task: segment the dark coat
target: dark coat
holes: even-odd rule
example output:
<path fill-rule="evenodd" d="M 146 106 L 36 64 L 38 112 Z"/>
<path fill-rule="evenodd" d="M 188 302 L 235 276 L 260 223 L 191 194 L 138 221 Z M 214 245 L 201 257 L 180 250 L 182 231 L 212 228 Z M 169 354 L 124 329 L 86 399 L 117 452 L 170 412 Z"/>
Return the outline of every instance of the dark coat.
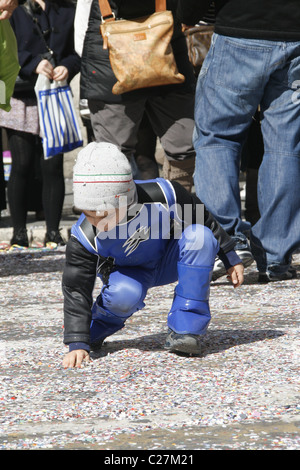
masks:
<path fill-rule="evenodd" d="M 98 0 L 93 0 L 89 21 L 88 29 L 85 38 L 82 56 L 81 75 L 81 98 L 101 100 L 108 103 L 122 102 L 122 95 L 117 96 L 112 94 L 112 87 L 116 82 L 116 78 L 111 68 L 107 49 L 103 51 L 103 41 L 100 32 L 101 13 Z M 177 0 L 167 0 L 167 9 L 172 10 L 174 18 L 174 32 L 172 42 L 172 46 L 178 69 L 186 78 L 185 83 L 178 85 L 169 85 L 163 88 L 169 89 L 174 86 L 178 90 L 189 92 L 194 92 L 195 80 L 192 67 L 189 61 L 188 56 L 185 38 L 182 33 L 180 24 L 174 15 L 177 7 Z M 112 10 L 115 14 L 116 18 L 130 19 L 145 16 L 155 12 L 155 0 L 109 0 Z M 144 90 L 137 90 L 125 94 L 134 96 L 144 92 Z"/>
<path fill-rule="evenodd" d="M 244 38 L 262 39 L 280 41 L 300 41 L 300 4 L 299 0 L 252 0 L 248 1 L 234 0 L 215 0 L 216 16 L 215 32 L 221 35 Z M 181 22 L 189 25 L 193 25 L 201 19 L 208 9 L 211 0 L 178 0 L 178 7 L 177 14 Z"/>
<path fill-rule="evenodd" d="M 56 3 L 48 0 L 45 0 L 46 6 L 45 12 L 40 8 L 36 9 L 34 15 L 37 19 L 43 31 L 50 31 L 46 36 L 46 41 L 50 49 L 54 51 L 55 64 L 65 66 L 69 72 L 69 81 L 80 71 L 80 58 L 74 49 L 74 25 L 75 9 L 74 4 L 62 1 Z M 43 40 L 39 35 L 37 28 L 29 14 L 25 11 L 23 6 L 19 6 L 14 12 L 10 20 L 13 29 L 17 39 L 19 63 L 21 67 L 20 76 L 24 79 L 33 78 L 34 83 L 38 77 L 34 72 L 38 64 L 43 58 L 43 54 L 47 53 L 47 48 Z"/>

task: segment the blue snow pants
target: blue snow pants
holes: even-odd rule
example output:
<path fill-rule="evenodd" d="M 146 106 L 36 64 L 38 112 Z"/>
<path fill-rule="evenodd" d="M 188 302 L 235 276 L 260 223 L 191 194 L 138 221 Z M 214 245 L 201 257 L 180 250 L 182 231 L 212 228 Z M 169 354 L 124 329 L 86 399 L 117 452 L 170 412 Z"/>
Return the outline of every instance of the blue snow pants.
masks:
<path fill-rule="evenodd" d="M 205 333 L 211 318 L 209 306 L 209 294 L 211 277 L 216 255 L 219 250 L 219 244 L 209 229 L 202 225 L 190 225 L 183 232 L 180 239 L 171 239 L 162 259 L 150 269 L 147 265 L 135 267 L 121 267 L 110 273 L 108 284 L 103 286 L 99 295 L 92 308 L 92 319 L 90 332 L 91 343 L 99 341 L 116 332 L 124 326 L 125 322 L 131 315 L 145 306 L 144 300 L 149 288 L 169 284 L 179 280 L 175 290 L 173 302 L 168 317 L 168 327 L 178 333 L 184 334 L 188 333 L 200 335 Z"/>

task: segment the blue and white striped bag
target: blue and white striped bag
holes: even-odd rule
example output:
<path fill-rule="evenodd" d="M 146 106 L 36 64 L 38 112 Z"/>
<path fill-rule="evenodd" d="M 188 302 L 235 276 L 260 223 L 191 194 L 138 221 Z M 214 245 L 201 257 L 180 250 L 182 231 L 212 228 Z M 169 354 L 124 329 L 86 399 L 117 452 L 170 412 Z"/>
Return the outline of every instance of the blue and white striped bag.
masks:
<path fill-rule="evenodd" d="M 35 92 L 37 97 L 40 127 L 43 143 L 44 157 L 48 158 L 57 154 L 68 152 L 83 145 L 83 141 L 76 113 L 74 107 L 71 89 L 66 81 L 51 81 L 45 76 L 40 74 L 36 83 Z"/>

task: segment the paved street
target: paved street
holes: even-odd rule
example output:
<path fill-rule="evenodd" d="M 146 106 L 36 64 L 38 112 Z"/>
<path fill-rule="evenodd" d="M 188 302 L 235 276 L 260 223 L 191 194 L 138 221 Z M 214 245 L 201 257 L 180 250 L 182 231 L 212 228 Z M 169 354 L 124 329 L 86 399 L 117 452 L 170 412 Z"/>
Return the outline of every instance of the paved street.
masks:
<path fill-rule="evenodd" d="M 108 339 L 104 349 L 92 358 L 92 362 L 79 370 L 64 370 L 61 365 L 66 348 L 62 343 L 63 313 L 61 278 L 64 261 L 64 250 L 31 250 L 23 252 L 1 252 L 0 257 L 0 288 L 1 292 L 0 315 L 1 334 L 0 343 L 0 449 L 50 449 L 163 450 L 254 449 L 300 449 L 300 403 L 299 370 L 300 348 L 299 323 L 299 279 L 262 285 L 257 283 L 255 269 L 251 267 L 246 270 L 245 284 L 235 291 L 223 277 L 211 285 L 212 323 L 204 340 L 202 357 L 187 357 L 171 354 L 163 349 L 166 332 L 166 316 L 172 301 L 174 285 L 151 289 L 148 294 L 145 308 L 130 318 L 122 331 Z M 296 255 L 295 264 L 300 272 L 300 255 Z"/>
<path fill-rule="evenodd" d="M 211 284 L 211 301 L 212 321 L 204 342 L 201 357 L 187 357 L 171 354 L 163 349 L 166 333 L 166 317 L 172 302 L 174 285 L 151 289 L 146 299 L 146 307 L 130 318 L 122 331 L 108 339 L 101 353 L 92 356 L 92 362 L 79 370 L 64 370 L 61 364 L 67 349 L 63 344 L 63 304 L 61 280 L 65 254 L 64 249 L 40 249 L 45 232 L 45 222 L 37 222 L 33 214 L 29 214 L 28 225 L 33 247 L 29 250 L 8 252 L 6 248 L 12 233 L 9 211 L 3 211 L 0 223 L 0 432 L 0 449 L 88 449 L 113 451 L 166 450 L 183 452 L 189 450 L 295 450 L 300 448 L 300 346 L 299 323 L 300 254 L 295 255 L 294 262 L 298 271 L 298 279 L 259 285 L 254 265 L 246 269 L 245 284 L 235 291 L 224 277 Z M 76 218 L 72 211 L 72 167 L 75 155 L 65 155 L 66 197 L 61 227 L 65 238 Z M 98 283 L 95 287 L 95 296 L 100 287 Z"/>

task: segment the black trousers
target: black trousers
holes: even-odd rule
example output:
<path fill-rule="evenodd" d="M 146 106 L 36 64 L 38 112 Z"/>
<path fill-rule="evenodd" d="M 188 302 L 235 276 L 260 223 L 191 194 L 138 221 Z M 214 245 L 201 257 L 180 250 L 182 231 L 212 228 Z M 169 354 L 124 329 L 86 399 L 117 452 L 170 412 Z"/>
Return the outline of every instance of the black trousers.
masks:
<path fill-rule="evenodd" d="M 8 201 L 14 230 L 18 230 L 26 227 L 26 222 L 28 206 L 28 188 L 30 184 L 30 180 L 37 157 L 40 163 L 40 167 L 42 179 L 42 203 L 45 215 L 47 231 L 58 230 L 63 206 L 65 191 L 65 186 L 63 170 L 63 155 L 59 154 L 46 160 L 44 159 L 42 150 L 41 139 L 37 136 L 24 132 L 7 129 L 8 141 L 12 157 L 12 165 L 11 172 L 7 187 L 8 191 Z"/>

